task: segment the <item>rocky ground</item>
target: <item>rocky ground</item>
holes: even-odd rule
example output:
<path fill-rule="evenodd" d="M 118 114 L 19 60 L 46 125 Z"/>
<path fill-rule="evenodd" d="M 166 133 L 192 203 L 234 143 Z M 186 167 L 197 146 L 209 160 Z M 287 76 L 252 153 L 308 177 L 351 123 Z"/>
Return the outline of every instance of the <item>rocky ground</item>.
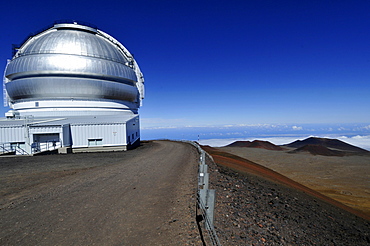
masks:
<path fill-rule="evenodd" d="M 218 165 L 208 159 L 211 176 L 211 188 L 217 189 L 217 199 L 215 221 L 215 227 L 222 245 L 370 245 L 370 222 L 346 211 L 296 189 L 251 173 L 241 173 L 224 166 Z"/>
<path fill-rule="evenodd" d="M 198 156 L 194 148 L 178 143 L 157 141 L 145 143 L 137 149 L 125 152 L 98 153 L 27 157 L 6 157 L 0 159 L 0 245 L 7 245 L 103 245 L 201 245 L 205 242 L 210 246 L 205 230 L 200 231 L 195 219 L 196 172 Z M 241 173 L 214 163 L 208 157 L 207 161 L 210 173 L 210 188 L 217 190 L 217 201 L 215 213 L 215 228 L 222 245 L 370 245 L 370 222 L 301 191 L 259 175 L 254 172 Z"/>
<path fill-rule="evenodd" d="M 195 217 L 198 154 L 192 146 L 184 143 L 164 141 L 145 142 L 137 149 L 125 152 L 83 153 L 77 154 L 24 157 L 0 157 L 0 245 L 202 245 Z"/>
<path fill-rule="evenodd" d="M 324 156 L 317 153 L 318 148 L 315 148 L 314 154 L 307 152 L 297 152 L 292 154 L 291 148 L 283 151 L 277 151 L 258 148 L 228 147 L 217 148 L 217 149 L 250 160 L 287 177 L 343 204 L 361 212 L 366 214 L 370 221 L 370 184 L 369 180 L 370 166 L 370 156 L 361 154 L 356 155 L 347 153 L 349 154 L 345 156 Z"/>

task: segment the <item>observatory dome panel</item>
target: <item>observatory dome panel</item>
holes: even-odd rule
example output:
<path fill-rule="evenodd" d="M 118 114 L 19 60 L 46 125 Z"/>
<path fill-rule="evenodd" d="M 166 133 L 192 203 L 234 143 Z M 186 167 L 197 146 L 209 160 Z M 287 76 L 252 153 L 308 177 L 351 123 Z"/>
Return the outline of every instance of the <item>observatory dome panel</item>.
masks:
<path fill-rule="evenodd" d="M 20 47 L 14 57 L 7 65 L 4 78 L 6 91 L 11 107 L 23 115 L 27 113 L 34 115 L 38 112 L 43 115 L 50 111 L 54 115 L 62 115 L 68 111 L 68 115 L 72 114 L 74 109 L 76 116 L 80 114 L 76 108 L 83 109 L 83 105 L 93 104 L 97 114 L 101 114 L 104 109 L 106 114 L 110 112 L 117 113 L 120 109 L 127 113 L 137 114 L 137 109 L 140 107 L 144 92 L 144 79 L 136 62 L 128 50 L 111 36 L 97 29 L 76 24 L 58 24 L 53 27 L 30 38 Z M 38 101 L 43 101 L 42 105 Z"/>
<path fill-rule="evenodd" d="M 18 57 L 9 64 L 6 71 L 6 77 L 13 80 L 19 77 L 36 77 L 51 74 L 71 74 L 75 73 L 75 76 L 85 76 L 92 75 L 90 76 L 99 75 L 104 76 L 108 79 L 111 77 L 120 77 L 121 79 L 133 82 L 137 81 L 136 75 L 133 69 L 121 63 L 114 62 L 103 59 L 65 54 L 40 54 L 36 55 L 31 55 Z"/>
<path fill-rule="evenodd" d="M 35 54 L 65 54 L 95 57 L 115 61 L 125 64 L 128 60 L 124 57 L 122 53 L 114 44 L 103 38 L 98 36 L 95 34 L 79 30 L 60 29 L 60 30 L 55 29 L 50 31 L 25 43 L 24 47 L 21 48 L 17 55 L 19 56 Z"/>
<path fill-rule="evenodd" d="M 24 99 L 23 100 L 38 98 L 38 100 L 53 99 L 103 99 L 122 100 L 122 98 L 129 102 L 135 102 L 137 98 L 137 88 L 133 86 L 121 83 L 109 82 L 95 79 L 85 78 L 80 78 L 72 80 L 68 78 L 58 77 L 41 77 L 36 80 L 23 79 L 19 79 L 15 82 L 11 82 L 7 84 L 8 95 L 14 100 Z"/>

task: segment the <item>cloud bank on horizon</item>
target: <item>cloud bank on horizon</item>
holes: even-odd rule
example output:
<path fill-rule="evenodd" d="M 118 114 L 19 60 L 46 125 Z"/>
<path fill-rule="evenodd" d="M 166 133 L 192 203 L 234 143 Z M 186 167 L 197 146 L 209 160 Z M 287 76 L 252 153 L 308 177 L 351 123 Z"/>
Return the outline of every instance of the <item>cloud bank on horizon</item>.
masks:
<path fill-rule="evenodd" d="M 361 132 L 370 133 L 370 123 L 353 123 L 341 124 L 337 123 L 338 124 L 271 124 L 239 124 L 217 125 L 208 125 L 170 126 L 166 126 L 142 127 L 143 130 L 175 129 L 176 131 L 180 131 L 190 129 L 194 131 L 198 130 L 200 134 L 213 132 L 222 136 L 224 134 L 246 134 L 256 132 L 269 134 L 270 132 L 283 133 L 295 133 L 299 132 L 303 133 L 312 132 L 317 132 L 340 133 Z"/>
<path fill-rule="evenodd" d="M 299 139 L 301 140 L 311 136 L 331 138 L 335 138 L 362 148 L 370 149 L 370 124 L 285 124 L 241 124 L 237 125 L 202 126 L 174 127 L 145 127 L 142 129 L 141 138 L 146 140 L 157 139 L 187 140 L 198 141 L 202 144 L 214 146 L 223 146 L 238 140 L 264 140 L 269 141 L 275 144 L 284 144 L 292 142 Z"/>

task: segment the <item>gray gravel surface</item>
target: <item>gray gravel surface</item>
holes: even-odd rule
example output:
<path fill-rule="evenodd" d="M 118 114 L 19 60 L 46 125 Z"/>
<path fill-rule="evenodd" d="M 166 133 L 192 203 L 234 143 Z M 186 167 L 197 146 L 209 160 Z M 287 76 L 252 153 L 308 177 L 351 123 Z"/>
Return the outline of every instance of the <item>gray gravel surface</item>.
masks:
<path fill-rule="evenodd" d="M 200 245 L 201 243 L 195 220 L 195 199 L 197 180 L 197 164 L 198 155 L 195 149 L 188 144 L 164 141 L 155 141 L 142 144 L 139 148 L 127 152 L 89 153 L 26 157 L 8 157 L 0 159 L 0 189 L 1 193 L 0 204 L 0 245 Z"/>

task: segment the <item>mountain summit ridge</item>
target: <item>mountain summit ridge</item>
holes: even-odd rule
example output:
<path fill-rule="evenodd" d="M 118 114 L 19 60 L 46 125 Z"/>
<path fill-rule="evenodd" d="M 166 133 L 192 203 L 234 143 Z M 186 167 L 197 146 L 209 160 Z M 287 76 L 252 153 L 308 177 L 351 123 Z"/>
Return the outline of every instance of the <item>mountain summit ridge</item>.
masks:
<path fill-rule="evenodd" d="M 291 143 L 283 145 L 281 146 L 299 149 L 307 145 L 311 145 L 322 146 L 330 149 L 348 152 L 360 153 L 363 154 L 368 153 L 370 152 L 366 150 L 356 146 L 349 144 L 337 139 L 324 138 L 314 137 L 309 137 L 309 138 L 302 140 L 297 140 Z"/>
<path fill-rule="evenodd" d="M 236 147 L 257 148 L 269 150 L 282 151 L 291 149 L 288 153 L 298 153 L 307 152 L 314 155 L 333 156 L 361 155 L 370 155 L 370 151 L 361 148 L 347 143 L 337 139 L 324 138 L 316 137 L 310 137 L 303 140 L 297 140 L 293 142 L 287 144 L 281 145 L 276 145 L 268 141 L 256 140 L 252 141 L 236 141 L 223 147 Z"/>
<path fill-rule="evenodd" d="M 276 145 L 268 141 L 257 140 L 251 141 L 236 141 L 224 147 L 243 147 L 258 148 L 270 150 L 279 150 L 277 151 L 285 150 L 284 148 Z"/>

